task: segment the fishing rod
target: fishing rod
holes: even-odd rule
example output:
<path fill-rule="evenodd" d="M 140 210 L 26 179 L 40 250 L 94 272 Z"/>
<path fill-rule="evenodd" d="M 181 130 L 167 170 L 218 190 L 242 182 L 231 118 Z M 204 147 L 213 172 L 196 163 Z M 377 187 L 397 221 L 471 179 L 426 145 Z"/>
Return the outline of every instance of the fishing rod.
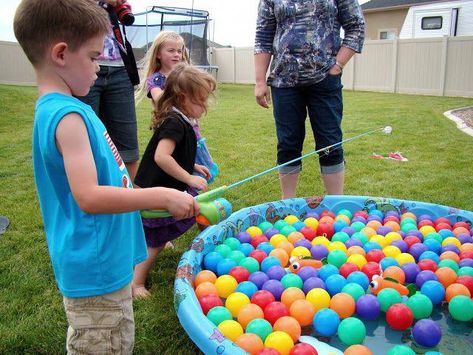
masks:
<path fill-rule="evenodd" d="M 305 154 L 299 157 L 282 164 L 273 167 L 243 179 L 227 186 L 225 185 L 209 191 L 200 194 L 195 197 L 200 206 L 200 214 L 197 218 L 198 223 L 206 225 L 216 224 L 225 219 L 231 214 L 231 203 L 222 197 L 226 191 L 230 190 L 252 180 L 267 174 L 290 164 L 320 153 L 329 154 L 331 150 L 338 149 L 341 145 L 374 133 L 379 132 L 387 134 L 392 134 L 392 126 L 386 126 L 371 130 L 328 146 Z M 145 218 L 156 218 L 169 217 L 172 215 L 166 210 L 142 210 L 141 215 Z"/>

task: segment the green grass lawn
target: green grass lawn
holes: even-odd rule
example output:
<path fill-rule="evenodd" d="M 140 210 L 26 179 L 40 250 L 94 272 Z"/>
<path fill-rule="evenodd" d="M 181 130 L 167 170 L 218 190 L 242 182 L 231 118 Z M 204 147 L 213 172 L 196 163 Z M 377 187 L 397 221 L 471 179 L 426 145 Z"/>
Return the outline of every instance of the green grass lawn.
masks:
<path fill-rule="evenodd" d="M 443 116 L 443 111 L 473 105 L 473 99 L 406 95 L 346 91 L 344 95 L 344 138 L 348 138 L 379 127 L 390 125 L 394 128 L 392 135 L 372 134 L 344 145 L 347 164 L 345 193 L 352 195 L 380 196 L 437 203 L 468 210 L 473 210 L 473 138 L 459 131 L 453 122 Z M 0 354 L 32 353 L 53 354 L 63 353 L 67 325 L 62 306 L 62 298 L 57 290 L 48 255 L 33 179 L 31 159 L 31 131 L 36 93 L 36 88 L 0 86 L 0 214 L 9 217 L 11 224 L 6 233 L 0 236 Z M 213 104 L 201 125 L 210 150 L 221 171 L 213 187 L 231 184 L 275 165 L 276 143 L 272 113 L 257 106 L 253 96 L 253 87 L 244 85 L 220 85 Z M 194 228 L 176 242 L 176 249 L 163 251 L 150 275 L 152 298 L 135 303 L 136 337 L 135 354 L 191 354 L 199 352 L 180 325 L 173 307 L 173 284 L 175 270 L 180 257 L 198 231 Z M 232 203 L 235 211 L 243 207 L 279 199 L 280 195 L 277 173 L 271 173 L 232 190 L 226 196 Z M 317 157 L 310 157 L 305 160 L 298 192 L 299 196 L 323 195 Z M 151 106 L 146 100 L 138 108 L 140 146 L 142 153 L 151 134 L 148 128 Z M 377 160 L 371 157 L 373 152 L 385 155 L 392 151 L 401 151 L 410 161 Z M 314 146 L 313 138 L 308 136 L 303 152 L 310 152 Z"/>

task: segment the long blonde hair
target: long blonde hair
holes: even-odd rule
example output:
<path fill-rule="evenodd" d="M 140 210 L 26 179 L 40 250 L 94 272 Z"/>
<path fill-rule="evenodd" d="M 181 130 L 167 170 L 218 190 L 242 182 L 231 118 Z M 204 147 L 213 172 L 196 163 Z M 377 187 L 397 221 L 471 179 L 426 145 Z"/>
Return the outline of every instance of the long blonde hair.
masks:
<path fill-rule="evenodd" d="M 190 63 L 187 49 L 183 37 L 173 31 L 164 30 L 159 32 L 143 59 L 140 62 L 140 66 L 144 66 L 144 77 L 135 94 L 136 106 L 148 93 L 147 81 L 146 79 L 153 74 L 161 69 L 161 63 L 157 56 L 166 41 L 174 41 L 182 44 L 182 61 L 186 63 Z"/>
<path fill-rule="evenodd" d="M 151 124 L 151 129 L 157 129 L 172 110 L 173 106 L 184 112 L 184 100 L 187 96 L 191 102 L 201 106 L 207 113 L 207 103 L 208 97 L 216 90 L 216 81 L 212 75 L 186 63 L 178 63 L 172 69 L 167 78 L 163 93 L 155 104 Z"/>

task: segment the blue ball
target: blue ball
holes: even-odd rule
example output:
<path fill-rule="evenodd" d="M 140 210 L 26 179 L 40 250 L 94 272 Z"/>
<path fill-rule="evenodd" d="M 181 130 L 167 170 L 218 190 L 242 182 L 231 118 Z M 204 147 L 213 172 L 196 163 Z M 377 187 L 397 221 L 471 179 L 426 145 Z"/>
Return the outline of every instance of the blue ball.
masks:
<path fill-rule="evenodd" d="M 238 265 L 236 261 L 232 259 L 228 258 L 226 258 L 218 262 L 216 269 L 218 277 L 219 276 L 224 275 L 229 273 L 230 270 L 234 267 Z"/>
<path fill-rule="evenodd" d="M 319 270 L 319 278 L 320 278 L 325 282 L 328 277 L 332 275 L 339 274 L 339 271 L 337 267 L 333 265 L 329 264 L 325 264 L 327 265 L 323 265 Z"/>
<path fill-rule="evenodd" d="M 259 244 L 256 249 L 264 251 L 268 256 L 269 254 L 274 248 L 272 244 L 268 242 L 263 242 Z"/>
<path fill-rule="evenodd" d="M 334 296 L 336 294 L 341 292 L 343 288 L 347 283 L 347 281 L 342 275 L 338 274 L 333 274 L 335 275 L 330 275 L 325 281 L 327 291 L 329 292 L 330 296 Z"/>
<path fill-rule="evenodd" d="M 428 297 L 432 302 L 433 305 L 437 305 L 439 304 L 444 300 L 445 296 L 445 290 L 443 286 L 440 282 L 432 280 L 429 280 L 424 283 L 421 288 L 421 293 Z"/>
<path fill-rule="evenodd" d="M 240 292 L 246 294 L 250 300 L 254 293 L 258 291 L 258 288 L 253 282 L 249 281 L 244 281 L 237 285 L 235 292 Z"/>
<path fill-rule="evenodd" d="M 368 216 L 373 216 L 373 215 L 377 216 L 382 220 L 384 217 L 384 213 L 381 211 L 377 209 L 373 209 L 368 212 Z"/>
<path fill-rule="evenodd" d="M 266 272 L 273 266 L 278 265 L 276 266 L 281 266 L 281 263 L 279 259 L 273 256 L 267 256 L 266 259 L 265 257 L 261 263 L 261 271 Z"/>
<path fill-rule="evenodd" d="M 369 284 L 369 280 L 367 276 L 367 275 L 360 271 L 354 271 L 348 275 L 347 280 L 348 283 L 356 283 L 363 287 L 365 291 L 368 289 Z"/>
<path fill-rule="evenodd" d="M 428 259 L 432 260 L 436 263 L 438 264 L 440 262 L 440 258 L 439 255 L 432 251 L 425 251 L 420 255 L 418 260 L 420 261 L 424 259 Z"/>
<path fill-rule="evenodd" d="M 361 319 L 366 320 L 373 320 L 377 319 L 380 314 L 380 305 L 379 301 L 375 295 L 369 294 L 361 295 L 356 302 L 356 312 Z"/>
<path fill-rule="evenodd" d="M 425 239 L 423 243 L 423 244 L 427 246 L 428 250 L 433 252 L 439 255 L 442 248 L 442 247 L 441 243 L 437 240 L 432 238 L 430 239 Z"/>
<path fill-rule="evenodd" d="M 313 320 L 313 324 L 314 328 L 320 335 L 325 336 L 332 336 L 336 334 L 340 323 L 340 319 L 337 313 L 331 309 L 327 308 L 323 308 L 318 311 L 315 315 Z"/>
<path fill-rule="evenodd" d="M 304 227 L 306 227 L 305 223 L 301 221 L 297 221 L 293 223 L 292 226 L 298 231 Z"/>
<path fill-rule="evenodd" d="M 343 228 L 348 227 L 348 223 L 346 221 L 339 219 L 341 220 L 338 220 L 333 223 L 333 227 L 335 232 L 340 232 Z"/>
<path fill-rule="evenodd" d="M 364 244 L 363 248 L 367 254 L 370 250 L 376 249 L 381 250 L 382 250 L 382 248 L 378 243 L 369 241 Z"/>
<path fill-rule="evenodd" d="M 215 273 L 217 272 L 217 265 L 220 261 L 224 259 L 222 255 L 218 252 L 212 251 L 205 255 L 204 260 L 204 265 L 206 269 L 210 270 Z"/>
<path fill-rule="evenodd" d="M 453 231 L 452 231 L 448 229 L 442 229 L 438 231 L 438 233 L 442 238 L 443 239 L 447 238 L 448 237 L 454 236 L 454 235 Z"/>
<path fill-rule="evenodd" d="M 422 319 L 417 321 L 412 330 L 412 335 L 416 343 L 424 347 L 431 348 L 436 346 L 440 341 L 442 336 L 442 332 L 440 327 L 435 321 L 428 319 Z"/>
<path fill-rule="evenodd" d="M 247 243 L 242 243 L 240 246 L 240 250 L 246 257 L 255 249 L 251 244 Z"/>
<path fill-rule="evenodd" d="M 382 269 L 383 270 L 384 270 L 390 266 L 399 266 L 399 264 L 394 258 L 390 257 L 385 257 L 380 261 L 380 265 Z"/>

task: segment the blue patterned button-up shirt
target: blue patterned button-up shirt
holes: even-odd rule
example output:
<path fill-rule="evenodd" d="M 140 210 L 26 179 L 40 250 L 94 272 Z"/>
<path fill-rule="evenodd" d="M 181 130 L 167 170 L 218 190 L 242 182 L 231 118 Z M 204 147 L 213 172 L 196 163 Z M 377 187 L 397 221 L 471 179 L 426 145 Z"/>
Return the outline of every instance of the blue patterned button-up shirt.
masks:
<path fill-rule="evenodd" d="M 272 61 L 267 84 L 276 87 L 291 87 L 309 85 L 319 82 L 325 78 L 329 70 L 335 63 L 335 58 L 341 45 L 360 53 L 363 45 L 365 24 L 363 14 L 357 0 L 260 0 L 256 27 L 255 54 L 262 53 L 272 53 Z M 344 29 L 344 38 L 340 39 L 340 28 Z"/>

